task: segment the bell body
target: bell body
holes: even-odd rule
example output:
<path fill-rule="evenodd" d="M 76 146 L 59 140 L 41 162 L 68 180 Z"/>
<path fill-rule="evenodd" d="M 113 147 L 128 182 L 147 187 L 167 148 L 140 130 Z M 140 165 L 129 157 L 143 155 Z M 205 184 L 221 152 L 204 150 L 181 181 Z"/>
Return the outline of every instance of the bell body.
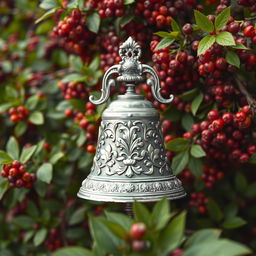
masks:
<path fill-rule="evenodd" d="M 185 196 L 185 193 L 179 180 L 173 175 L 165 152 L 164 143 L 159 114 L 152 104 L 143 97 L 128 90 L 125 95 L 119 95 L 117 99 L 111 103 L 103 113 L 100 127 L 96 152 L 90 174 L 83 182 L 78 195 L 81 198 L 98 201 L 124 202 L 143 201 L 157 201 L 165 197 L 172 199 L 177 199 Z"/>

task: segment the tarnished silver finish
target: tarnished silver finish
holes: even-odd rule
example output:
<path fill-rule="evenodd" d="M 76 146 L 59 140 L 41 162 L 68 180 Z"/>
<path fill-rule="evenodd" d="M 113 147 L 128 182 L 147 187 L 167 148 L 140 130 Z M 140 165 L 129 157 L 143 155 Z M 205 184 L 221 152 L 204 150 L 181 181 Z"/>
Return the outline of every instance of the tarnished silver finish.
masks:
<path fill-rule="evenodd" d="M 79 192 L 78 196 L 85 199 L 100 201 L 125 202 L 131 202 L 135 200 L 142 201 L 156 201 L 166 197 L 170 199 L 176 199 L 185 196 L 181 182 L 172 174 L 164 147 L 164 143 L 159 114 L 152 104 L 142 96 L 135 94 L 135 89 L 136 83 L 144 81 L 144 74 L 148 74 L 153 77 L 146 80 L 147 86 L 151 86 L 152 93 L 157 100 L 163 103 L 170 103 L 173 97 L 172 94 L 169 99 L 164 99 L 160 93 L 160 88 L 159 79 L 154 69 L 147 65 L 141 64 L 139 60 L 141 53 L 141 47 L 130 37 L 120 48 L 119 53 L 122 59 L 119 65 L 115 65 L 108 70 L 103 77 L 102 92 L 101 97 L 97 100 L 92 97 L 89 99 L 96 104 L 100 104 L 108 100 L 110 92 L 110 87 L 115 85 L 115 80 L 111 78 L 111 75 L 117 73 L 119 76 L 115 79 L 120 82 L 126 82 L 127 90 L 126 95 L 119 95 L 117 99 L 111 103 L 103 113 L 102 120 L 99 130 L 98 142 L 91 172 L 83 182 Z"/>

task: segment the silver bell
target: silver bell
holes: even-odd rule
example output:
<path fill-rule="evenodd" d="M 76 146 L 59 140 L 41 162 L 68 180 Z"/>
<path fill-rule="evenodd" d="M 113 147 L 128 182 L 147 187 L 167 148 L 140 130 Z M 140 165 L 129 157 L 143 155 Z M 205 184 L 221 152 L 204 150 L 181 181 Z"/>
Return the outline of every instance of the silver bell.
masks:
<path fill-rule="evenodd" d="M 126 94 L 118 96 L 117 100 L 111 102 L 102 115 L 102 119 L 99 131 L 98 142 L 91 172 L 83 182 L 77 197 L 97 201 L 115 202 L 152 201 L 157 201 L 165 197 L 172 199 L 177 199 L 185 196 L 186 194 L 179 179 L 173 175 L 165 152 L 164 143 L 159 114 L 152 104 L 142 96 L 135 93 L 135 85 L 145 80 L 143 76 L 147 72 L 153 79 L 147 79 L 146 83 L 151 87 L 155 99 L 162 103 L 170 103 L 173 98 L 172 94 L 169 99 L 164 99 L 160 94 L 160 90 L 159 79 L 154 69 L 147 65 L 139 63 L 141 48 L 131 37 L 120 46 L 119 53 L 122 60 L 119 64 L 113 66 L 107 70 L 103 78 L 102 87 L 102 93 L 100 99 L 96 100 L 91 96 L 90 101 L 95 104 L 102 104 L 108 100 L 110 93 L 110 87 L 116 84 L 115 80 L 109 77 L 113 74 L 118 74 L 117 81 L 126 83 L 127 89 Z"/>

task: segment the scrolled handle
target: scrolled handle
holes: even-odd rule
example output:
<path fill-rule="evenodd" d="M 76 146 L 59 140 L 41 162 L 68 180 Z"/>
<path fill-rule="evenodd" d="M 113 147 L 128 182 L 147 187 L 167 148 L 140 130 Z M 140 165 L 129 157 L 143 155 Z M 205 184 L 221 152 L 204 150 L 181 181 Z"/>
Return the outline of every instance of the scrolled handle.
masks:
<path fill-rule="evenodd" d="M 163 98 L 160 92 L 161 89 L 160 84 L 159 78 L 155 70 L 151 67 L 147 65 L 143 64 L 142 67 L 143 71 L 141 72 L 146 73 L 150 73 L 148 74 L 152 75 L 153 79 L 147 79 L 146 84 L 150 86 L 151 88 L 152 93 L 155 99 L 162 103 L 166 104 L 171 103 L 174 97 L 172 94 L 168 97 L 170 98 L 168 99 Z"/>
<path fill-rule="evenodd" d="M 89 99 L 91 103 L 98 105 L 106 102 L 108 99 L 110 95 L 110 88 L 115 86 L 116 85 L 116 81 L 114 79 L 110 79 L 110 76 L 115 73 L 119 73 L 118 72 L 119 65 L 115 65 L 106 71 L 106 72 L 103 77 L 102 84 L 101 95 L 99 99 L 95 99 L 93 95 L 90 96 Z"/>

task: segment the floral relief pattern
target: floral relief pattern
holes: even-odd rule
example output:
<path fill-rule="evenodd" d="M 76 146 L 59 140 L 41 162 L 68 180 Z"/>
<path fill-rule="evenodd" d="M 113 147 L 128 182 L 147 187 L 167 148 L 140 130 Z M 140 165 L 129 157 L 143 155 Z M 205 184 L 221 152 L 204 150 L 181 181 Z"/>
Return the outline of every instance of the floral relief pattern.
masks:
<path fill-rule="evenodd" d="M 102 121 L 101 125 L 98 145 L 96 154 L 94 160 L 94 164 L 92 170 L 96 172 L 99 176 L 103 172 L 108 175 L 124 175 L 131 178 L 134 175 L 152 175 L 156 169 L 162 175 L 164 172 L 169 170 L 167 158 L 165 154 L 160 122 L 146 121 L 148 122 L 136 121 L 117 121 L 119 122 Z"/>

